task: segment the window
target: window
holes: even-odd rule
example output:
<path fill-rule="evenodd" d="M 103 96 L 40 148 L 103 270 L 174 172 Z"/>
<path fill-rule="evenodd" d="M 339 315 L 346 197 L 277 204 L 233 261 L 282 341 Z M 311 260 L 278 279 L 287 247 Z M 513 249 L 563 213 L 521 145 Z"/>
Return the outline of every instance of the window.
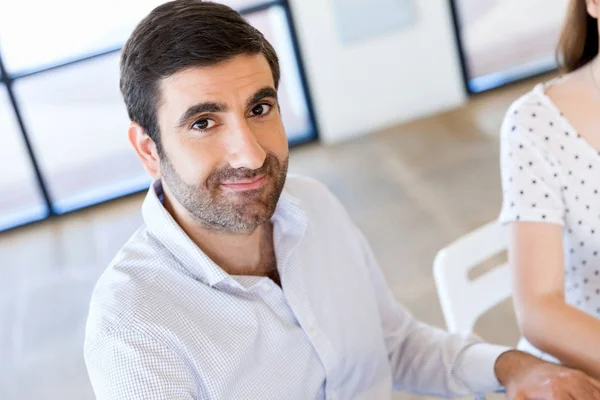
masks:
<path fill-rule="evenodd" d="M 165 1 L 157 0 L 107 0 L 96 2 L 73 0 L 55 0 L 35 2 L 36 13 L 29 12 L 32 6 L 31 2 L 11 1 L 3 5 L 0 15 L 0 47 L 6 68 L 9 73 L 17 74 L 55 65 L 76 59 L 88 55 L 120 47 L 123 43 L 137 22 L 153 8 Z"/>
<path fill-rule="evenodd" d="M 301 84 L 301 79 L 298 64 L 295 58 L 293 46 L 283 8 L 276 6 L 263 11 L 251 14 L 247 18 L 248 22 L 262 32 L 276 50 L 280 61 L 281 73 L 281 80 L 279 90 L 279 99 L 281 107 L 282 116 L 289 139 L 293 142 L 301 142 L 311 138 L 314 134 L 311 129 L 306 97 Z"/>
<path fill-rule="evenodd" d="M 554 53 L 567 5 L 567 0 L 453 0 L 456 10 L 459 35 L 464 54 L 464 62 L 468 80 L 467 84 L 470 92 L 480 92 L 513 81 L 551 70 L 556 67 Z"/>
<path fill-rule="evenodd" d="M 148 185 L 149 179 L 139 162 L 127 139 L 127 128 L 129 121 L 119 90 L 119 53 L 113 53 L 109 55 L 27 77 L 15 81 L 14 90 L 19 102 L 26 127 L 41 169 L 44 173 L 55 211 L 61 213 L 144 188 Z"/>
<path fill-rule="evenodd" d="M 31 12 L 32 3 L 12 1 L 2 5 L 0 16 L 0 46 L 7 71 L 14 74 L 21 74 L 75 60 L 84 56 L 119 48 L 127 38 L 137 23 L 155 7 L 165 2 L 164 0 L 106 0 L 98 2 L 92 2 L 76 0 L 55 0 L 35 2 L 36 13 Z M 227 0 L 222 2 L 236 9 L 241 9 L 267 2 L 256 0 Z"/>
<path fill-rule="evenodd" d="M 35 176 L 34 170 L 31 164 L 6 90 L 5 85 L 0 85 L 0 194 L 0 230 L 19 224 L 38 220 L 47 216 L 48 212 L 41 195 Z"/>
<path fill-rule="evenodd" d="M 60 214 L 147 188 L 150 181 L 127 140 L 128 117 L 119 91 L 119 50 L 137 22 L 163 0 L 106 1 L 95 4 L 73 0 L 57 0 L 53 2 L 41 2 L 35 14 L 28 13 L 28 3 L 10 2 L 0 15 L 0 54 L 5 74 L 0 79 L 10 85 L 26 132 L 21 132 L 19 124 L 0 120 L 1 133 L 0 146 L 10 137 L 11 142 L 0 149 L 15 157 L 19 155 L 20 168 L 9 175 L 29 188 L 17 191 L 32 201 L 38 218 L 48 210 Z M 282 75 L 279 94 L 284 123 L 291 145 L 313 139 L 316 134 L 295 41 L 290 28 L 291 20 L 286 1 L 229 0 L 223 2 L 235 8 L 249 11 L 244 14 L 248 21 L 264 33 L 279 53 Z M 4 204 L 0 198 L 0 222 L 4 217 L 14 225 L 26 220 L 19 217 L 22 211 Z M 3 115 L 16 112 L 7 98 L 0 106 Z M 38 166 L 44 182 L 36 182 L 33 164 Z M 23 147 L 25 137 L 30 138 L 32 157 Z M 48 204 L 38 193 L 41 184 L 48 195 Z M 14 203 L 26 206 L 20 196 Z M 4 188 L 4 181 L 0 180 L 0 187 Z"/>

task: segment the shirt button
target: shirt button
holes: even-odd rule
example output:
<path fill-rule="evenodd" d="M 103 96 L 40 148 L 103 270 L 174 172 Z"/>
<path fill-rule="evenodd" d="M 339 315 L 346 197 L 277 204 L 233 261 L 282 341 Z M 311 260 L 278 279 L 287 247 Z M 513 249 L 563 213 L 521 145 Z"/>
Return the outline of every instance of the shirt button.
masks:
<path fill-rule="evenodd" d="M 261 284 L 261 287 L 264 292 L 269 292 L 271 288 L 269 284 L 266 282 L 265 282 Z"/>
<path fill-rule="evenodd" d="M 338 398 L 337 391 L 333 391 L 331 392 L 330 392 L 329 396 L 329 400 L 337 400 Z"/>

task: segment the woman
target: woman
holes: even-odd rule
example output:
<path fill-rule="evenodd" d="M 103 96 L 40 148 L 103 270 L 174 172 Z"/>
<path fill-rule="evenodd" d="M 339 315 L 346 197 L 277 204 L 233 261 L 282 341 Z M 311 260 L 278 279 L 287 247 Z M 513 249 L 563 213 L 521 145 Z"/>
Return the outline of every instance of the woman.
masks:
<path fill-rule="evenodd" d="M 555 360 L 580 369 L 600 379 L 600 74 L 598 17 L 600 12 L 600 0 L 571 0 L 568 14 L 558 48 L 559 63 L 565 75 L 561 78 L 539 85 L 512 105 L 502 126 L 502 175 L 504 198 L 500 220 L 510 225 L 510 242 L 509 257 L 514 273 L 514 295 L 517 318 L 524 337 L 521 348 L 549 360 Z"/>

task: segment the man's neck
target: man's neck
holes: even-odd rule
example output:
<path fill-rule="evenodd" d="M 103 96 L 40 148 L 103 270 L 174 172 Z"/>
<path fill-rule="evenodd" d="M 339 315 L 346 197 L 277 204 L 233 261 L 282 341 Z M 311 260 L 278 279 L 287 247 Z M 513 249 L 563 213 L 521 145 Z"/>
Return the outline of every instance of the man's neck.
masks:
<path fill-rule="evenodd" d="M 272 223 L 269 221 L 253 230 L 235 233 L 208 228 L 197 221 L 184 209 L 168 200 L 165 195 L 164 205 L 179 225 L 195 244 L 212 260 L 221 268 L 230 275 L 240 275 L 269 276 L 279 284 L 274 252 Z"/>
<path fill-rule="evenodd" d="M 267 275 L 269 271 L 265 263 L 265 259 L 270 248 L 272 248 L 272 226 L 269 222 L 258 227 L 251 232 L 235 233 L 224 232 L 208 230 L 197 225 L 188 225 L 188 229 L 184 229 L 191 239 L 218 265 L 231 275 Z M 267 243 L 271 238 L 271 244 Z"/>

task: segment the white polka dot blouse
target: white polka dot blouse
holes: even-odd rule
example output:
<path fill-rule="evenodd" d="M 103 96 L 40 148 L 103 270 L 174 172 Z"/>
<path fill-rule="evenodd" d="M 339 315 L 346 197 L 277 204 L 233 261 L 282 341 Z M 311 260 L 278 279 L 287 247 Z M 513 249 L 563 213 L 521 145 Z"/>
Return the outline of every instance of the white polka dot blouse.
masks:
<path fill-rule="evenodd" d="M 534 221 L 561 225 L 564 230 L 565 273 L 566 302 L 590 314 L 600 318 L 600 151 L 594 148 L 578 133 L 546 94 L 546 89 L 557 81 L 539 85 L 514 103 L 509 110 L 502 126 L 501 153 L 501 164 L 503 191 L 503 203 L 500 221 L 504 223 L 515 221 Z"/>

